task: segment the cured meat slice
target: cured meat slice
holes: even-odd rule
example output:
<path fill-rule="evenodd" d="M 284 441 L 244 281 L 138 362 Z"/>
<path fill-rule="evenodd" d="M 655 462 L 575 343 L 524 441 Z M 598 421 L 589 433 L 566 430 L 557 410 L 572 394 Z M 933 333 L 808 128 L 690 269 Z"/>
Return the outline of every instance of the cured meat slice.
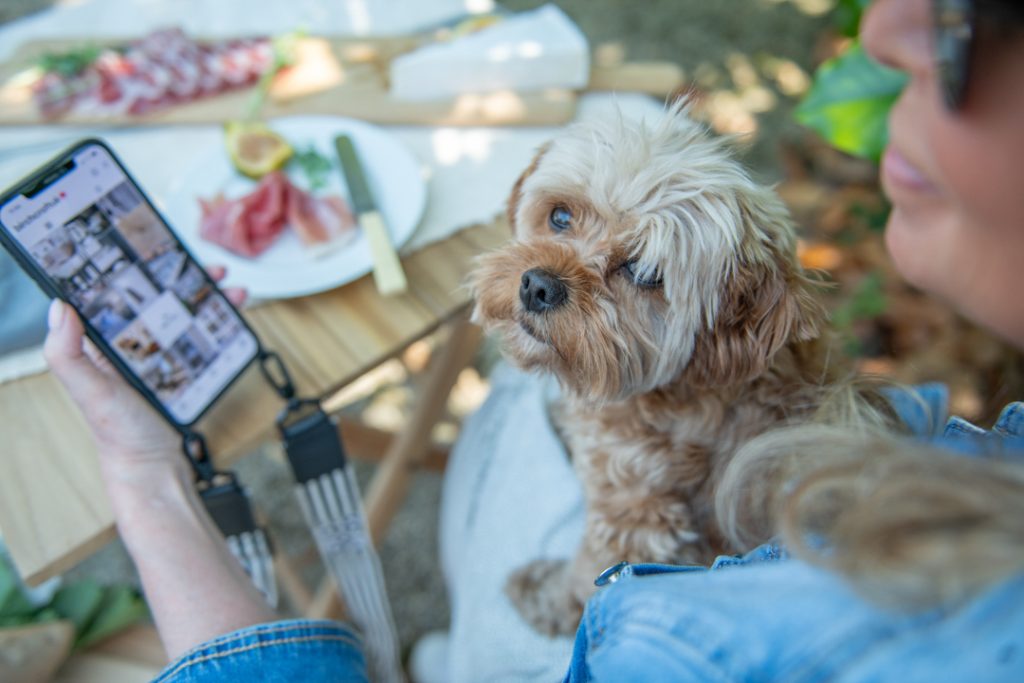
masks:
<path fill-rule="evenodd" d="M 232 200 L 219 195 L 209 200 L 200 199 L 202 214 L 200 233 L 202 237 L 242 256 L 255 257 L 265 251 L 276 239 L 286 226 L 285 205 L 285 188 L 287 181 L 280 173 L 271 173 L 265 177 L 251 193 L 240 198 Z"/>
<path fill-rule="evenodd" d="M 355 221 L 345 202 L 340 197 L 334 196 L 318 198 L 290 184 L 287 189 L 288 197 L 287 218 L 289 224 L 303 242 L 308 245 L 327 243 L 346 235 L 354 234 Z"/>
<path fill-rule="evenodd" d="M 338 196 L 315 197 L 295 186 L 281 172 L 275 171 L 264 177 L 252 192 L 237 199 L 227 199 L 220 194 L 208 200 L 199 199 L 202 214 L 200 232 L 202 237 L 240 255 L 252 258 L 260 255 L 273 244 L 289 224 L 306 245 L 319 245 L 354 236 L 356 223 L 345 202 Z"/>
<path fill-rule="evenodd" d="M 53 118 L 73 112 L 101 116 L 138 115 L 255 83 L 273 65 L 273 48 L 269 38 L 239 39 L 202 43 L 192 40 L 179 27 L 155 31 L 121 49 L 108 48 L 102 51 L 93 62 L 76 75 L 64 75 L 54 72 L 43 75 L 34 85 L 35 102 L 43 116 Z"/>

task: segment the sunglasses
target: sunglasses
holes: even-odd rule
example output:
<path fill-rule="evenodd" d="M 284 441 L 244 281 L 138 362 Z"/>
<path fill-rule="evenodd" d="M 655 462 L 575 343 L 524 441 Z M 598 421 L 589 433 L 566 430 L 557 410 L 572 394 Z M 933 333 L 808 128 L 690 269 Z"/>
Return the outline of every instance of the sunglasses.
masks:
<path fill-rule="evenodd" d="M 939 82 L 944 102 L 950 110 L 955 111 L 962 107 L 966 99 L 973 53 L 974 42 L 977 32 L 977 15 L 974 0 L 932 0 L 934 23 L 934 43 L 936 63 Z"/>
<path fill-rule="evenodd" d="M 932 0 L 934 31 L 935 56 L 944 102 L 951 111 L 957 111 L 963 107 L 968 94 L 969 81 L 973 69 L 977 69 L 977 47 L 980 41 L 1020 40 L 1024 35 L 1024 0 Z"/>

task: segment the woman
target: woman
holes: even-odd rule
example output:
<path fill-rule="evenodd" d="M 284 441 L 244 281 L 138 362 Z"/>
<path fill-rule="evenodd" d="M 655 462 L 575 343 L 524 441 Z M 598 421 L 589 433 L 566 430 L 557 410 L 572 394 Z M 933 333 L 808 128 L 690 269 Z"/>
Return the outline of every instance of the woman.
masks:
<path fill-rule="evenodd" d="M 1024 409 L 1005 412 L 1000 434 L 968 441 L 940 441 L 972 452 L 999 451 L 996 456 L 967 458 L 893 440 L 870 429 L 845 433 L 811 428 L 768 435 L 745 451 L 720 499 L 725 523 L 752 546 L 781 528 L 785 542 L 803 559 L 780 562 L 774 546 L 763 547 L 739 567 L 715 570 L 633 566 L 609 575 L 618 580 L 591 599 L 576 639 L 568 680 L 663 681 L 768 679 L 905 680 L 1024 680 L 1024 466 L 1004 455 L 1016 448 L 1024 451 Z M 1016 293 L 1016 269 L 1024 254 L 1024 14 L 1017 0 L 877 0 L 863 26 L 864 45 L 875 58 L 910 75 L 910 82 L 892 113 L 891 143 L 883 161 L 883 184 L 894 205 L 885 240 L 897 266 L 912 283 L 950 301 L 968 316 L 1024 349 L 1024 299 Z M 229 680 L 260 671 L 266 679 L 361 680 L 359 647 L 345 627 L 328 622 L 277 622 L 252 589 L 201 510 L 173 434 L 123 382 L 97 368 L 83 352 L 81 324 L 65 306 L 54 303 L 46 349 L 51 366 L 90 422 L 102 454 L 102 468 L 121 534 L 137 564 L 164 643 L 174 662 L 161 680 Z M 780 478 L 779 496 L 764 500 L 746 500 L 744 481 L 761 474 Z"/>

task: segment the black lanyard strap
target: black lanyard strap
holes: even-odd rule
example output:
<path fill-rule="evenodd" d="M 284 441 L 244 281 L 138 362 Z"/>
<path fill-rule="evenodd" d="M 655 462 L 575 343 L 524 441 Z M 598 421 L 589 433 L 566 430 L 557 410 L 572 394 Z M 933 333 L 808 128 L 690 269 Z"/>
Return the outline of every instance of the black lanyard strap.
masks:
<path fill-rule="evenodd" d="M 347 461 L 341 439 L 336 424 L 323 410 L 319 402 L 315 400 L 300 400 L 292 399 L 287 408 L 278 416 L 277 425 L 287 455 L 298 483 L 303 484 L 310 480 L 335 471 L 344 469 Z"/>
<path fill-rule="evenodd" d="M 286 367 L 280 357 L 266 350 L 260 355 L 261 368 L 265 377 L 287 404 L 278 417 L 276 423 L 297 484 L 296 493 L 304 516 L 327 568 L 342 592 L 352 621 L 364 633 L 370 679 L 381 683 L 398 683 L 404 679 L 400 662 L 397 634 L 387 596 L 380 562 L 370 538 L 356 481 L 347 459 L 337 425 L 324 411 L 319 400 L 298 398 Z"/>
<path fill-rule="evenodd" d="M 233 472 L 218 473 L 212 481 L 199 483 L 200 494 L 211 517 L 223 534 L 228 537 L 252 531 L 258 528 L 246 493 Z"/>
<path fill-rule="evenodd" d="M 248 495 L 233 472 L 216 470 L 204 437 L 198 432 L 186 430 L 183 436 L 183 451 L 193 468 L 197 479 L 196 486 L 207 512 L 224 537 L 228 547 L 271 607 L 275 607 L 277 603 L 277 591 L 273 568 L 272 550 L 268 534 L 256 523 Z"/>

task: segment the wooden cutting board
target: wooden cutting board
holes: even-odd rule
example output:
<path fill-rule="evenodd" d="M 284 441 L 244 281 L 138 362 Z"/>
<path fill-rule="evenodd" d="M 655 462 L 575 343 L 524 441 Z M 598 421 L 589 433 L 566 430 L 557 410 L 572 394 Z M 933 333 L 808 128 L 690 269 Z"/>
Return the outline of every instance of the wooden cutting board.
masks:
<path fill-rule="evenodd" d="M 387 83 L 389 62 L 397 55 L 415 49 L 429 38 L 411 36 L 380 38 L 303 38 L 298 44 L 296 65 L 275 80 L 260 116 L 267 118 L 299 114 L 321 114 L 346 116 L 383 124 L 462 125 L 558 125 L 574 118 L 578 94 L 570 90 L 552 89 L 534 93 L 503 92 L 467 95 L 427 102 L 398 100 L 390 96 Z M 46 52 L 63 52 L 89 45 L 123 45 L 124 39 L 83 38 L 31 41 L 20 46 L 8 62 L 0 64 L 0 125 L 80 124 L 103 125 L 208 124 L 242 117 L 253 89 L 238 90 L 178 105 L 148 115 L 114 118 L 72 113 L 59 119 L 43 119 L 31 97 L 31 71 L 38 60 Z M 609 66 L 594 66 L 588 90 L 640 91 L 662 96 L 677 90 L 683 83 L 681 69 L 669 63 L 626 63 Z"/>

